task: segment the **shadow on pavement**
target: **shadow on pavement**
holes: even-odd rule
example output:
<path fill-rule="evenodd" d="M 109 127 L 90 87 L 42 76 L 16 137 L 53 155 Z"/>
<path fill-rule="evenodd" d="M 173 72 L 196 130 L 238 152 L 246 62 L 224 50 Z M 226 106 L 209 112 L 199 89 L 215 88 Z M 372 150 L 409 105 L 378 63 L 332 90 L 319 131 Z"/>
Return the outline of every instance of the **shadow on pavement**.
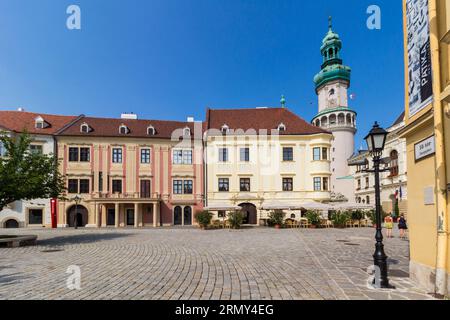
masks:
<path fill-rule="evenodd" d="M 41 240 L 38 239 L 38 246 L 58 246 L 72 244 L 81 244 L 92 243 L 101 241 L 114 240 L 118 238 L 125 237 L 132 235 L 133 234 L 121 233 L 103 233 L 99 234 L 81 234 L 62 236 Z"/>

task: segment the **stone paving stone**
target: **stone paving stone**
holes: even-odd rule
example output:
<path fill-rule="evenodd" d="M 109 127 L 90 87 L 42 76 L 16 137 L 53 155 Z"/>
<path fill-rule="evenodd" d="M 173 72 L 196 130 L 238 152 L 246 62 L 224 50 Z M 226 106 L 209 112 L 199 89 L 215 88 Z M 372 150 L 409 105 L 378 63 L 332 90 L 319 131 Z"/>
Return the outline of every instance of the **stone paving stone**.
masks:
<path fill-rule="evenodd" d="M 55 230 L 35 229 L 5 230 L 11 234 L 38 234 L 38 246 L 0 249 L 0 299 L 97 299 L 102 300 L 115 299 L 167 299 L 218 300 L 241 299 L 245 300 L 336 299 L 364 300 L 369 299 L 433 299 L 419 288 L 407 277 L 391 277 L 391 282 L 396 285 L 397 290 L 377 290 L 367 286 L 369 276 L 366 271 L 372 263 L 374 230 L 370 228 L 334 229 L 281 229 L 255 228 L 236 231 L 224 230 L 201 231 L 195 228 L 165 228 L 161 229 L 59 229 Z M 409 242 L 394 238 L 385 242 L 385 249 L 390 259 L 390 270 L 408 271 Z M 74 265 L 81 267 L 81 290 L 69 290 L 65 284 L 69 276 L 66 272 L 67 268 Z M 349 246 L 337 240 L 345 240 L 358 245 Z M 62 251 L 43 253 L 45 249 L 57 249 Z"/>

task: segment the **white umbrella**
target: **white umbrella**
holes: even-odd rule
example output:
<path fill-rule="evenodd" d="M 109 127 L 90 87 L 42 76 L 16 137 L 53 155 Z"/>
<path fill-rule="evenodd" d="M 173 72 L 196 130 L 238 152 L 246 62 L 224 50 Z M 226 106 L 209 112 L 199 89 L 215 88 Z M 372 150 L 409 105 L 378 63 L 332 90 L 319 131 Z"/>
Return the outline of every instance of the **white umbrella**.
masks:
<path fill-rule="evenodd" d="M 319 203 L 321 202 L 310 201 L 312 202 L 307 202 L 300 205 L 296 206 L 296 208 L 310 210 L 320 210 L 325 211 L 333 208 L 329 204 Z"/>
<path fill-rule="evenodd" d="M 241 207 L 233 205 L 225 204 L 215 204 L 217 205 L 213 205 L 206 207 L 204 207 L 204 210 L 215 211 L 230 211 L 243 209 Z"/>
<path fill-rule="evenodd" d="M 334 209 L 341 210 L 367 210 L 372 209 L 375 207 L 372 205 L 358 203 L 354 203 L 344 202 L 342 203 L 337 203 L 334 205 L 333 206 Z"/>

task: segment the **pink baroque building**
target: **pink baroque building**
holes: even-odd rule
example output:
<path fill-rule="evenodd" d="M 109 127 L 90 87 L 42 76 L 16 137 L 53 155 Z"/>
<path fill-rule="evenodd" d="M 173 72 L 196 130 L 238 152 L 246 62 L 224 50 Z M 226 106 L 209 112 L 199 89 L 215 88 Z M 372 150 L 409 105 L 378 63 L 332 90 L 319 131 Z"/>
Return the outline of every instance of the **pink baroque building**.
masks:
<path fill-rule="evenodd" d="M 122 114 L 121 118 L 112 119 L 88 117 L 81 115 L 56 133 L 58 158 L 62 159 L 61 170 L 67 181 L 67 200 L 58 202 L 58 227 L 80 226 L 93 227 L 135 227 L 181 225 L 187 226 L 195 224 L 194 213 L 203 209 L 202 122 L 196 122 L 191 119 L 185 122 L 153 120 L 139 120 L 135 114 Z"/>

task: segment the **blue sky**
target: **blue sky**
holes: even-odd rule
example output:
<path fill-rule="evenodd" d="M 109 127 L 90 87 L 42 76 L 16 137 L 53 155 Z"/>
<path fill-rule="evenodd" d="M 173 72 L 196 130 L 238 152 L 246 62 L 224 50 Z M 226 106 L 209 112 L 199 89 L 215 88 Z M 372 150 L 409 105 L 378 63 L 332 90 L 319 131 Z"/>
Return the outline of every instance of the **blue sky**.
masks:
<path fill-rule="evenodd" d="M 350 90 L 357 98 L 349 103 L 358 113 L 357 147 L 376 119 L 386 127 L 400 114 L 404 106 L 404 76 L 402 20 L 402 1 L 328 0 L 303 1 L 297 0 L 79 0 L 0 0 L 0 109 L 14 109 L 20 106 L 34 112 L 116 117 L 126 111 L 136 112 L 141 118 L 184 120 L 188 115 L 203 120 L 206 107 L 225 108 L 279 106 L 280 94 L 286 95 L 287 106 L 309 122 L 317 111 L 317 100 L 312 79 L 319 70 L 322 61 L 319 50 L 322 39 L 327 31 L 327 17 L 332 14 L 334 30 L 340 35 L 344 45 L 342 52 L 343 62 L 352 68 L 352 82 Z M 67 30 L 66 25 L 66 8 L 71 4 L 79 5 L 82 12 L 82 30 Z M 368 30 L 366 8 L 373 3 L 381 7 L 382 30 Z"/>

